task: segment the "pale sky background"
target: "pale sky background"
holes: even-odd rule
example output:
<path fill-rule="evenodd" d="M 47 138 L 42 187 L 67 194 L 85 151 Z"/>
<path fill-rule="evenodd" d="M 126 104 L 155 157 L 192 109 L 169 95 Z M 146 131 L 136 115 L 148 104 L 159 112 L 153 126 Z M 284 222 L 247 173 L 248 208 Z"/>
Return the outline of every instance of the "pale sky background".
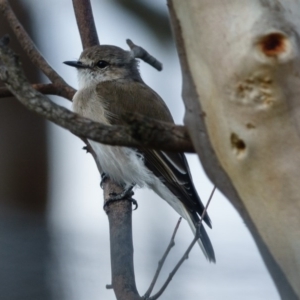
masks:
<path fill-rule="evenodd" d="M 102 191 L 99 187 L 100 178 L 91 156 L 82 150 L 83 144 L 77 137 L 53 124 L 49 124 L 49 136 L 51 181 L 50 186 L 52 203 L 49 208 L 49 215 L 53 238 L 53 266 L 49 273 L 55 280 L 56 295 L 68 300 L 86 300 L 115 299 L 113 291 L 105 288 L 105 284 L 110 284 L 110 267 L 108 221 L 102 208 L 103 202 Z M 160 299 L 211 300 L 227 299 L 260 300 L 270 299 L 278 300 L 279 296 L 254 243 L 245 225 L 231 205 L 220 193 L 216 192 L 208 211 L 213 223 L 213 230 L 207 230 L 215 250 L 217 261 L 215 265 L 207 262 L 198 246 L 193 249 L 189 259 L 180 269 L 163 295 Z M 128 49 L 125 41 L 128 37 L 163 62 L 164 70 L 160 73 L 141 61 L 140 66 L 143 79 L 150 86 L 165 100 L 177 123 L 182 124 L 184 108 L 181 96 L 181 74 L 175 46 L 167 48 L 157 43 L 156 37 L 125 12 L 121 10 L 110 0 L 92 0 L 94 15 L 101 44 L 113 44 Z M 135 196 L 139 203 L 139 209 L 133 213 L 135 260 L 135 271 L 138 289 L 141 295 L 146 291 L 156 269 L 157 263 L 166 248 L 178 218 L 175 211 L 150 190 L 137 190 Z M 68 83 L 77 88 L 76 70 L 61 63 L 64 61 L 77 59 L 81 51 L 81 44 L 73 11 L 71 0 L 30 0 L 27 4 L 31 6 L 32 18 L 36 25 L 36 43 L 49 62 L 62 76 Z M 159 287 L 193 238 L 192 234 L 186 222 L 182 221 L 176 240 L 176 245 L 172 250 L 158 282 Z M 206 202 L 212 189 L 212 185 L 204 173 L 196 155 L 187 155 L 195 185 L 203 202 Z M 157 0 L 146 0 L 158 9 L 167 10 L 165 1 Z M 53 97 L 57 103 L 70 107 L 69 101 Z"/>

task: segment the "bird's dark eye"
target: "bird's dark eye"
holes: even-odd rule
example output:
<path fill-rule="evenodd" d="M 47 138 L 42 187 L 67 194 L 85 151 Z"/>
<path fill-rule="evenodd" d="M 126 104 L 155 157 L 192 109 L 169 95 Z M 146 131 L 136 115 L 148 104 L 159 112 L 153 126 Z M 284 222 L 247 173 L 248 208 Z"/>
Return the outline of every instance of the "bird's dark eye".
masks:
<path fill-rule="evenodd" d="M 104 68 L 109 65 L 109 63 L 103 60 L 101 60 L 97 62 L 96 66 L 100 68 Z"/>

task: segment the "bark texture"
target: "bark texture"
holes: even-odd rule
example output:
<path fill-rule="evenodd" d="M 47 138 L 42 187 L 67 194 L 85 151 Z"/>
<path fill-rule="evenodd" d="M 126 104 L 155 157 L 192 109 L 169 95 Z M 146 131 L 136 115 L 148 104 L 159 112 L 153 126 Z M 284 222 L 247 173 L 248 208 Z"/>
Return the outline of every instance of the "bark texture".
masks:
<path fill-rule="evenodd" d="M 299 275 L 300 271 L 300 187 L 297 183 L 299 177 L 300 163 L 299 151 L 300 147 L 297 97 L 300 91 L 299 72 L 300 68 L 299 61 L 299 1 L 238 0 L 234 1 L 214 1 L 204 0 L 183 2 L 179 0 L 169 0 L 173 28 L 177 39 L 177 45 L 182 65 L 183 81 L 183 95 L 186 106 L 185 122 L 193 142 L 208 175 L 216 185 L 236 207 L 248 226 L 283 299 L 299 299 L 300 295 Z"/>

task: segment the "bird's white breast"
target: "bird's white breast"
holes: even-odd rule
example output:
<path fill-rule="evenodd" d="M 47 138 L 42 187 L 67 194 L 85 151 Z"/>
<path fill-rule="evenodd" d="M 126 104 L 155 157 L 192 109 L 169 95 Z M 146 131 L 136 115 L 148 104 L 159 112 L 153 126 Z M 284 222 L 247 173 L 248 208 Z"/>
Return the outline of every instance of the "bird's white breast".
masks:
<path fill-rule="evenodd" d="M 104 145 L 93 141 L 89 141 L 98 158 L 100 164 L 103 171 L 114 181 L 120 184 L 124 184 L 129 185 L 135 184 L 141 187 L 153 182 L 153 173 L 146 168 L 144 162 L 143 157 L 137 153 L 134 149 L 123 147 Z"/>
<path fill-rule="evenodd" d="M 105 109 L 104 101 L 97 95 L 95 86 L 90 86 L 83 89 L 78 90 L 75 94 L 73 98 L 73 110 L 77 113 L 82 116 L 90 119 L 97 122 L 103 123 L 109 125 L 109 123 L 105 115 L 106 107 Z"/>

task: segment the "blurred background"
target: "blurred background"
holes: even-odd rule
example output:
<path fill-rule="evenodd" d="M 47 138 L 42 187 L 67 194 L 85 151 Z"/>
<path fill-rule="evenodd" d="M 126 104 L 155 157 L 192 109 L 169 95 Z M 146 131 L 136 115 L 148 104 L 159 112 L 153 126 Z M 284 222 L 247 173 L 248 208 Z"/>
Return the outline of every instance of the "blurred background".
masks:
<path fill-rule="evenodd" d="M 82 150 L 83 142 L 68 132 L 27 111 L 14 98 L 0 99 L 0 300 L 40 299 L 86 300 L 115 299 L 113 291 L 105 289 L 105 284 L 111 284 L 108 221 L 102 208 L 103 202 L 102 191 L 99 186 L 100 177 L 92 157 Z M 217 258 L 217 264 L 208 263 L 199 248 L 195 246 L 190 256 L 177 273 L 161 299 L 203 299 L 208 300 L 231 299 L 258 300 L 269 299 L 278 300 L 279 296 L 253 241 L 245 225 L 230 204 L 220 193 L 216 192 L 208 211 L 213 223 L 213 230 L 208 230 Z M 167 7 L 164 0 L 92 0 L 94 15 L 101 44 L 112 44 L 127 49 L 125 41 L 127 37 L 146 49 L 164 64 L 164 71 L 158 72 L 141 61 L 140 68 L 143 78 L 166 102 L 177 124 L 183 123 L 184 107 L 181 97 L 181 73 L 176 51 L 169 24 Z M 62 64 L 63 61 L 77 59 L 82 49 L 71 0 L 10 0 L 16 13 L 40 50 L 52 66 L 68 83 L 77 88 L 76 71 Z M 135 197 L 139 203 L 139 209 L 133 213 L 135 260 L 135 271 L 138 289 L 141 295 L 145 292 L 151 281 L 159 261 L 169 241 L 178 218 L 176 212 L 150 190 L 137 190 Z M 191 241 L 193 237 L 188 225 L 183 220 L 176 238 L 176 244 L 168 258 L 155 290 L 161 285 Z M 213 187 L 205 175 L 196 155 L 187 155 L 195 185 L 202 200 L 206 202 Z M 13 47 L 21 57 L 28 76 L 32 83 L 49 81 L 33 67 L 22 52 L 2 16 L 0 20 L 0 34 L 10 33 Z M 71 104 L 67 100 L 56 97 L 51 97 L 56 103 L 71 108 Z"/>

